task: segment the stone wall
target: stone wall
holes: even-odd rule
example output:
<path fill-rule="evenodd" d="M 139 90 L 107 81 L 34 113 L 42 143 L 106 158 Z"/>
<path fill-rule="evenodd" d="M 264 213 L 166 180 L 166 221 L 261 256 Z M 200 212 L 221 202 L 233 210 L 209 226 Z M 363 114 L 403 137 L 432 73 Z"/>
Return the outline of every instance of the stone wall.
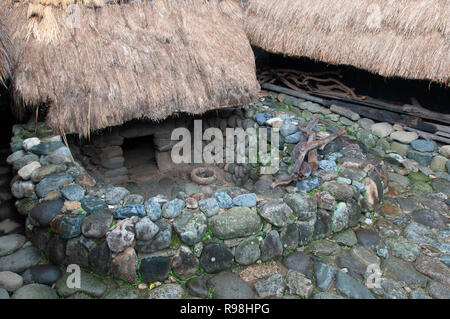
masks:
<path fill-rule="evenodd" d="M 271 130 L 278 129 L 281 134 L 281 162 L 279 171 L 267 176 L 260 175 L 258 164 L 223 165 L 228 177 L 237 187 L 213 186 L 211 195 L 186 187 L 171 198 L 160 196 L 145 198 L 139 194 L 132 194 L 127 188 L 110 185 L 127 180 L 121 147 L 124 139 L 151 134 L 159 151 L 166 151 L 169 129 L 179 124 L 175 120 L 156 127 L 132 125 L 112 129 L 110 134 L 93 137 L 91 145 L 83 145 L 79 151 L 87 165 L 101 165 L 106 184 L 96 182 L 81 164 L 72 161 L 71 153 L 58 136 L 40 124 L 35 128 L 18 125 L 14 126 L 11 144 L 12 153 L 7 160 L 14 172 L 11 188 L 18 212 L 27 218 L 26 230 L 33 243 L 45 253 L 47 260 L 56 265 L 78 264 L 102 275 L 108 275 L 132 283 L 139 282 L 148 284 L 167 281 L 170 273 L 183 281 L 200 272 L 211 274 L 228 269 L 235 263 L 244 266 L 276 259 L 294 250 L 303 249 L 312 242 L 327 238 L 363 223 L 370 226 L 372 214 L 396 214 L 387 206 L 383 207 L 383 199 L 388 190 L 388 175 L 385 160 L 395 164 L 399 172 L 408 165 L 420 169 L 422 159 L 428 164 L 437 158 L 449 155 L 446 146 L 440 148 L 442 155 L 437 154 L 437 145 L 429 152 L 409 140 L 398 146 L 406 136 L 398 137 L 394 128 L 386 124 L 376 125 L 351 113 L 337 109 L 333 112 L 316 104 L 283 97 L 273 98 L 269 97 L 245 110 L 229 110 L 205 121 L 212 127 L 266 127 Z M 337 139 L 320 151 L 319 169 L 307 179 L 286 187 L 269 188 L 273 178 L 287 173 L 293 165 L 291 153 L 301 134 L 294 124 L 300 121 L 308 121 L 315 114 L 329 124 L 316 126 L 319 139 L 345 126 L 351 135 Z M 321 249 L 339 249 L 338 243 L 326 241 Z M 447 161 L 437 167 L 435 174 L 444 174 L 449 165 Z"/>

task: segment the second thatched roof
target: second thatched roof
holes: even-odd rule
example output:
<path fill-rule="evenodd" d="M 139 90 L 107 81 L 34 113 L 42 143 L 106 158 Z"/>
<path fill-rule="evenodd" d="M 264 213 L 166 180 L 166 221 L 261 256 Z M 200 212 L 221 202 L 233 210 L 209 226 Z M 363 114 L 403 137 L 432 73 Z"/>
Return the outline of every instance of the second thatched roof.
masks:
<path fill-rule="evenodd" d="M 389 77 L 394 76 L 412 79 L 423 79 L 448 84 L 450 76 L 450 1 L 446 0 L 275 0 L 249 0 L 246 9 L 246 32 L 252 44 L 274 53 L 298 57 L 304 56 L 328 63 L 350 65 Z"/>
<path fill-rule="evenodd" d="M 6 33 L 11 43 L 10 55 L 14 66 L 12 71 L 11 84 L 17 112 L 40 107 L 40 112 L 47 112 L 46 121 L 54 129 L 86 136 L 92 131 L 121 124 L 132 119 L 141 118 L 161 120 L 175 113 L 199 114 L 209 110 L 229 106 L 245 105 L 254 101 L 259 87 L 256 79 L 253 53 L 243 28 L 242 7 L 237 0 L 164 0 L 125 4 L 114 3 L 104 4 L 102 0 L 89 1 L 63 0 L 24 0 L 14 4 L 9 1 L 0 2 L 0 21 L 4 21 L 7 28 L 1 31 Z"/>

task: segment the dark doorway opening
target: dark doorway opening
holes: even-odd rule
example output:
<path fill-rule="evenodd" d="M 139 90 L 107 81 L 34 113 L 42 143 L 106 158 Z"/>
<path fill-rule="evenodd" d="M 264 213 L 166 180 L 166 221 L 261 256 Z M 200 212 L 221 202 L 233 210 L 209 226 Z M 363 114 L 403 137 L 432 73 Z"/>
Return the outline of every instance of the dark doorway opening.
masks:
<path fill-rule="evenodd" d="M 129 138 L 125 139 L 122 147 L 123 149 L 123 154 L 125 161 L 124 166 L 128 169 L 128 173 L 131 180 L 133 176 L 140 178 L 153 174 L 157 167 L 155 153 L 155 148 L 152 135 L 148 136 L 139 137 L 133 138 Z"/>

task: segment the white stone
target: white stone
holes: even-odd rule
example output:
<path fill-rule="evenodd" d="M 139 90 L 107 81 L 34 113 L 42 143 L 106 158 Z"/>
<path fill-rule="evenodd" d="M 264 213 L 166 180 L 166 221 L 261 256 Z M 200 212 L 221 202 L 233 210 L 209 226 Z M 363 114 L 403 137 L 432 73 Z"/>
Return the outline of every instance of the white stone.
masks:
<path fill-rule="evenodd" d="M 388 136 L 392 133 L 393 129 L 392 125 L 386 122 L 380 122 L 382 123 L 377 123 L 372 125 L 371 128 L 372 133 L 378 137 L 383 138 Z"/>
<path fill-rule="evenodd" d="M 12 165 L 15 161 L 24 156 L 25 156 L 25 152 L 22 150 L 18 150 L 20 151 L 17 151 L 8 156 L 7 160 L 6 160 L 8 164 Z"/>
<path fill-rule="evenodd" d="M 273 118 L 272 118 L 267 121 L 266 124 L 274 128 L 280 128 L 284 123 L 284 122 L 281 118 L 277 117 Z"/>
<path fill-rule="evenodd" d="M 392 133 L 391 132 L 390 138 L 394 140 L 404 144 L 408 144 L 415 140 L 419 137 L 417 133 L 413 132 L 401 131 L 396 131 Z"/>
<path fill-rule="evenodd" d="M 41 164 L 38 162 L 34 161 L 23 167 L 18 171 L 18 175 L 24 180 L 28 180 L 30 179 L 33 172 L 37 169 L 41 167 Z"/>
<path fill-rule="evenodd" d="M 440 146 L 440 150 L 439 148 L 440 153 L 446 157 L 446 158 L 450 158 L 450 145 L 446 145 L 441 147 Z"/>
<path fill-rule="evenodd" d="M 28 151 L 33 147 L 40 144 L 41 142 L 39 138 L 33 137 L 31 138 L 26 139 L 23 141 L 23 145 L 22 145 L 25 151 Z"/>

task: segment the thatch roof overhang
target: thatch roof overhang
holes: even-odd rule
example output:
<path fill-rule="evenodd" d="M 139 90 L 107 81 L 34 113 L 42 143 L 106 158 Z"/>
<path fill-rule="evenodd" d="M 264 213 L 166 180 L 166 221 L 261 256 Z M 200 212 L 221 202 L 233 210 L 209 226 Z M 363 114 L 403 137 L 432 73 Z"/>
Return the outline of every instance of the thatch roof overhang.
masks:
<path fill-rule="evenodd" d="M 176 113 L 201 114 L 208 110 L 249 104 L 256 99 L 259 86 L 256 78 L 254 56 L 243 27 L 243 9 L 238 0 L 167 0 L 127 3 L 104 3 L 100 0 L 90 1 L 58 0 L 24 0 L 17 2 L 4 1 L 0 3 L 0 19 L 6 23 L 1 32 L 5 32 L 11 43 L 10 57 L 14 62 L 11 78 L 11 87 L 15 102 L 15 110 L 19 113 L 41 107 L 40 112 L 46 112 L 46 122 L 52 128 L 67 133 L 77 133 L 86 137 L 92 131 L 118 125 L 133 119 L 161 120 Z"/>
<path fill-rule="evenodd" d="M 450 1 L 446 0 L 275 0 L 248 0 L 246 7 L 246 32 L 252 44 L 273 53 L 296 57 L 306 57 L 332 64 L 350 65 L 388 77 L 428 80 L 448 85 L 450 77 Z"/>

